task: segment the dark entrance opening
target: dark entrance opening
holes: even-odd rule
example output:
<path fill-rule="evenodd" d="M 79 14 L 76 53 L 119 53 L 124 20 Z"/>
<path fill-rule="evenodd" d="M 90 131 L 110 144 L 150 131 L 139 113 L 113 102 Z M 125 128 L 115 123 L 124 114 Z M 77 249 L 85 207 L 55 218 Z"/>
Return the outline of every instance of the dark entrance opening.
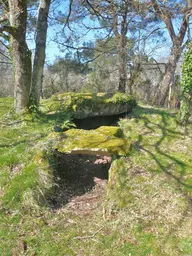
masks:
<path fill-rule="evenodd" d="M 76 155 L 57 152 L 55 153 L 56 159 L 56 173 L 55 177 L 57 186 L 55 187 L 55 191 L 54 195 L 50 200 L 51 205 L 55 209 L 59 208 L 64 205 L 70 202 L 72 198 L 83 195 L 88 192 L 94 189 L 98 182 L 108 181 L 108 172 L 110 168 L 111 162 L 111 157 L 107 156 L 91 155 L 80 154 Z"/>
<path fill-rule="evenodd" d="M 100 127 L 101 126 L 117 126 L 120 119 L 120 118 L 124 118 L 126 117 L 126 113 L 123 113 L 118 115 L 104 116 L 99 116 L 89 117 L 82 119 L 74 119 L 73 121 L 76 125 L 78 129 L 83 129 L 87 130 L 96 129 Z"/>

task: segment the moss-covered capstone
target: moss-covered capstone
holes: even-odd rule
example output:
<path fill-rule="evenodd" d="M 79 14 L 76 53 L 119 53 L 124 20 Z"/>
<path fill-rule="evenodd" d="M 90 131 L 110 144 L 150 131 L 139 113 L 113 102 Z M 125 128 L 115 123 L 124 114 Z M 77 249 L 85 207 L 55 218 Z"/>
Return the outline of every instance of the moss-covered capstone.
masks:
<path fill-rule="evenodd" d="M 48 112 L 54 113 L 55 112 L 70 112 L 72 117 L 79 119 L 82 119 L 88 117 L 99 116 L 103 116 L 118 115 L 118 114 L 130 112 L 136 104 L 135 99 L 131 96 L 127 94 L 119 93 L 119 92 L 110 97 L 103 93 L 94 94 L 86 93 L 67 93 L 55 95 L 51 99 L 46 100 L 42 103 L 42 107 L 46 108 Z"/>
<path fill-rule="evenodd" d="M 130 140 L 123 138 L 122 130 L 118 127 L 102 126 L 95 130 L 86 131 L 81 129 L 71 129 L 65 132 L 61 133 L 51 133 L 49 137 L 51 140 L 55 141 L 53 148 L 62 153 L 81 154 L 89 154 L 108 155 L 112 156 L 117 155 L 122 156 L 128 154 L 130 149 L 131 144 Z"/>

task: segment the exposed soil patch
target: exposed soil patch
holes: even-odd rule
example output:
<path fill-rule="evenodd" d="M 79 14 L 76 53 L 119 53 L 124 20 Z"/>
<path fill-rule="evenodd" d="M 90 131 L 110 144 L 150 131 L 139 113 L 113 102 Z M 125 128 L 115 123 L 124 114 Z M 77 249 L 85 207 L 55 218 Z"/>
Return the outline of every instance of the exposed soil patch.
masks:
<path fill-rule="evenodd" d="M 54 210 L 58 210 L 65 205 L 65 209 L 86 213 L 94 209 L 100 205 L 104 196 L 108 178 L 108 173 L 111 163 L 111 157 L 106 156 L 92 155 L 74 155 L 59 153 L 57 153 L 57 174 L 56 178 L 57 184 L 54 195 L 50 200 L 51 206 Z"/>

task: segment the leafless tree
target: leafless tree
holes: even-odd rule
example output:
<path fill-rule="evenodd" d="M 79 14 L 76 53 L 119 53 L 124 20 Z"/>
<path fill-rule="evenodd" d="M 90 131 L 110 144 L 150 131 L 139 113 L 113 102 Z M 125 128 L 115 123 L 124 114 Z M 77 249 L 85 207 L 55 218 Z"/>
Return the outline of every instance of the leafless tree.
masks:
<path fill-rule="evenodd" d="M 188 14 L 186 11 L 182 11 L 184 7 L 186 7 L 187 2 L 183 1 L 179 7 L 177 2 L 173 3 L 173 1 L 164 1 L 150 0 L 149 4 L 155 12 L 158 18 L 162 20 L 165 24 L 171 40 L 172 44 L 171 51 L 167 65 L 166 71 L 162 81 L 159 86 L 157 91 L 155 95 L 154 102 L 157 105 L 164 105 L 169 91 L 170 86 L 174 83 L 174 76 L 177 64 L 182 52 L 182 47 L 184 43 L 184 38 L 185 38 L 188 26 Z M 177 18 L 181 20 L 180 27 L 174 27 L 173 22 L 172 21 Z"/>

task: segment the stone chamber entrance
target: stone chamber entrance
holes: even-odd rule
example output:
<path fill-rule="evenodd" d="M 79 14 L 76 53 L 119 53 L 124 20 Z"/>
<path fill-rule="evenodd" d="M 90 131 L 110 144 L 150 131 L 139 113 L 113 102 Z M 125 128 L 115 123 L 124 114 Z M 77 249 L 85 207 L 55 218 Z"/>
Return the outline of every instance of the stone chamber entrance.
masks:
<path fill-rule="evenodd" d="M 50 205 L 53 210 L 57 210 L 65 208 L 71 209 L 77 211 L 88 211 L 98 207 L 106 194 L 109 172 L 111 166 L 113 155 L 103 152 L 101 155 L 101 150 L 91 151 L 78 148 L 78 152 L 66 152 L 64 153 L 56 149 L 54 152 L 56 165 L 55 180 L 56 185 L 54 193 L 49 200 Z M 98 142 L 97 135 L 94 134 L 99 127 L 102 137 L 102 129 L 109 129 L 106 134 L 104 134 L 105 139 L 104 139 L 98 147 L 104 144 L 109 137 L 110 142 L 116 140 L 121 142 L 121 146 L 117 145 L 117 148 L 121 148 L 124 143 L 124 140 L 118 127 L 118 121 L 122 118 L 126 117 L 128 113 L 122 113 L 118 115 L 89 117 L 81 119 L 74 119 L 73 121 L 78 128 L 73 131 L 81 131 L 84 135 L 84 139 L 87 140 L 89 146 L 91 143 L 91 138 L 88 132 L 92 130 L 97 142 Z M 116 131 L 112 136 L 110 130 L 113 126 Z M 70 129 L 69 133 L 65 132 L 66 136 L 70 135 Z M 82 140 L 78 137 L 73 140 Z M 65 144 L 65 139 L 62 143 Z M 115 143 L 113 147 L 116 147 Z"/>
<path fill-rule="evenodd" d="M 84 211 L 89 210 L 98 206 L 99 202 L 105 194 L 108 178 L 110 168 L 112 159 L 110 156 L 91 155 L 85 154 L 68 154 L 56 152 L 56 176 L 55 174 L 56 184 L 54 194 L 50 199 L 50 204 L 52 208 L 56 210 L 66 205 L 69 209 Z"/>
<path fill-rule="evenodd" d="M 117 115 L 103 116 L 97 116 L 89 117 L 81 119 L 79 119 L 75 118 L 73 121 L 78 129 L 86 129 L 84 130 L 96 129 L 100 127 L 101 126 L 117 126 L 120 119 L 121 118 L 125 118 L 127 115 L 127 113 L 122 113 Z"/>

